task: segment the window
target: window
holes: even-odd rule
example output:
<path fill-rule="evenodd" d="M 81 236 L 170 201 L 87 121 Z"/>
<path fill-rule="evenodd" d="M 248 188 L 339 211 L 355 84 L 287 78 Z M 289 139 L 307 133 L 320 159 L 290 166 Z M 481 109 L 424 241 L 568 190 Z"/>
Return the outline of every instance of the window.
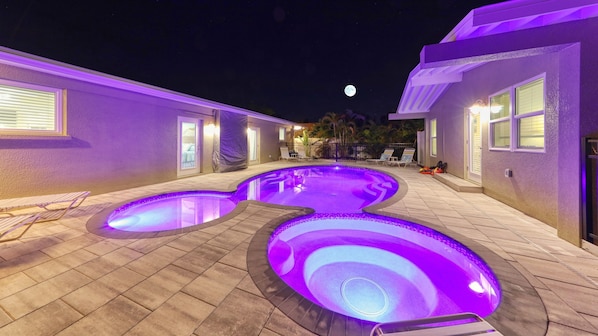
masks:
<path fill-rule="evenodd" d="M 430 142 L 431 156 L 437 156 L 437 119 L 432 119 L 430 122 Z"/>
<path fill-rule="evenodd" d="M 496 148 L 510 148 L 511 131 L 511 96 L 510 91 L 507 91 L 494 96 L 490 98 L 490 121 L 491 147 Z"/>
<path fill-rule="evenodd" d="M 58 89 L 8 81 L 0 80 L 0 134 L 9 135 L 63 135 L 62 91 Z"/>
<path fill-rule="evenodd" d="M 284 127 L 280 127 L 279 130 L 279 141 L 285 141 L 285 129 Z"/>
<path fill-rule="evenodd" d="M 544 149 L 544 79 L 540 78 L 529 83 L 516 88 L 516 112 L 515 119 L 517 122 L 518 148 L 535 149 Z"/>
<path fill-rule="evenodd" d="M 490 145 L 491 149 L 500 149 L 526 151 L 540 151 L 544 149 L 545 133 L 545 126 L 544 119 L 545 112 L 544 108 L 545 104 L 544 97 L 545 92 L 544 83 L 544 77 L 540 77 L 529 81 L 520 85 L 514 86 L 502 92 L 490 97 L 490 120 L 489 124 L 490 132 Z M 515 142 L 510 139 L 515 139 Z"/>

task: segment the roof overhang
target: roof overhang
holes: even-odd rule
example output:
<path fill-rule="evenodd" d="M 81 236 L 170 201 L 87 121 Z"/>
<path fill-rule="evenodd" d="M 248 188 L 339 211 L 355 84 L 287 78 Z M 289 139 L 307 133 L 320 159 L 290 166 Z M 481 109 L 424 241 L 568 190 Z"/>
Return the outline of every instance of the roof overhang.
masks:
<path fill-rule="evenodd" d="M 513 58 L 530 56 L 557 51 L 576 41 L 564 34 L 559 37 L 538 35 L 540 27 L 589 18 L 598 16 L 598 0 L 514 0 L 483 7 L 473 10 L 438 44 L 424 46 L 420 54 L 420 62 L 410 73 L 395 114 L 389 114 L 389 120 L 412 119 L 409 114 L 427 113 L 436 102 L 452 84 L 462 81 L 464 73 L 489 62 Z"/>
<path fill-rule="evenodd" d="M 208 100 L 135 81 L 122 78 L 79 67 L 10 49 L 4 47 L 0 47 L 0 64 L 3 64 L 19 68 L 31 70 L 38 72 L 100 85 L 179 102 L 211 109 L 228 111 L 245 115 L 261 120 L 287 125 L 297 125 L 297 123 L 263 114 L 238 107 Z"/>

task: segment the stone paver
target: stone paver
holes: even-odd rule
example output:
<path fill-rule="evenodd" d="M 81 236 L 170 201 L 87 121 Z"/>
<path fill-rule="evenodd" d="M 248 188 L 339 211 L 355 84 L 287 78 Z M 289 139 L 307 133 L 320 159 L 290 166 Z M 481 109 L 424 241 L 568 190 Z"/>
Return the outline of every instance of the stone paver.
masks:
<path fill-rule="evenodd" d="M 272 162 L 232 173 L 210 174 L 100 195 L 91 195 L 81 207 L 70 212 L 60 220 L 36 225 L 20 240 L 0 244 L 0 336 L 90 335 L 260 335 L 264 336 L 313 335 L 313 331 L 323 334 L 360 329 L 353 321 L 346 321 L 324 311 L 313 317 L 310 302 L 302 303 L 302 298 L 290 297 L 279 306 L 291 305 L 304 310 L 304 319 L 310 323 L 308 329 L 294 322 L 264 297 L 247 272 L 249 242 L 258 230 L 273 219 L 292 215 L 294 210 L 248 202 L 232 217 L 215 225 L 184 233 L 152 238 L 107 238 L 87 230 L 86 223 L 93 216 L 104 209 L 127 200 L 174 190 L 209 189 L 233 190 L 238 182 L 262 172 L 293 165 L 285 162 Z M 555 229 L 482 194 L 457 193 L 428 175 L 418 174 L 416 169 L 378 166 L 372 168 L 392 173 L 399 178 L 408 190 L 404 198 L 378 209 L 395 216 L 408 216 L 410 220 L 438 225 L 472 239 L 491 250 L 519 271 L 537 292 L 545 304 L 534 314 L 545 310 L 549 320 L 547 335 L 598 335 L 598 257 L 557 237 Z"/>

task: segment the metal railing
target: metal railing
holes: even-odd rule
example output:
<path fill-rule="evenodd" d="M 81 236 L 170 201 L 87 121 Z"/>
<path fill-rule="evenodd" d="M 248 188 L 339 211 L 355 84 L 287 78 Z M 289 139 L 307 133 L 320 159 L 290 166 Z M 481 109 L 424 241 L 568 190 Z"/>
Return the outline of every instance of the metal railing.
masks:
<path fill-rule="evenodd" d="M 286 143 L 290 154 L 297 154 L 299 150 L 305 151 L 312 158 L 326 159 L 338 161 L 351 160 L 356 161 L 379 158 L 386 148 L 392 148 L 395 150 L 392 156 L 400 158 L 405 148 L 416 148 L 416 143 L 354 143 L 345 145 L 332 142 L 317 141 L 310 144 L 307 148 L 300 144 L 296 143 Z M 414 158 L 416 161 L 417 151 Z"/>
<path fill-rule="evenodd" d="M 357 143 L 345 145 L 334 143 L 324 144 L 314 152 L 316 157 L 327 159 L 332 159 L 336 161 L 349 160 L 357 161 L 375 158 L 379 158 L 386 148 L 392 148 L 395 150 L 393 156 L 400 158 L 404 149 L 407 148 L 415 148 L 414 144 L 408 143 L 371 144 L 367 144 Z"/>

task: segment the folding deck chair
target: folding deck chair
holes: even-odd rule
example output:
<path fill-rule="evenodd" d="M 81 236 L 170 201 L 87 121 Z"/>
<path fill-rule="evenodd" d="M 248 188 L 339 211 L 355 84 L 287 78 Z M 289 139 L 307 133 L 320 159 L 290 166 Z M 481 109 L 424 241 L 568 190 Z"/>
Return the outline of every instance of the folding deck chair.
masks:
<path fill-rule="evenodd" d="M 80 192 L 76 192 L 59 194 L 25 197 L 0 200 L 0 218 L 5 217 L 16 217 L 13 213 L 16 210 L 38 207 L 46 210 L 55 214 L 55 215 L 37 220 L 38 223 L 48 221 L 60 219 L 69 210 L 78 207 L 87 197 L 90 192 L 88 191 L 82 191 Z"/>
<path fill-rule="evenodd" d="M 415 153 L 415 149 L 413 148 L 405 148 L 404 150 L 401 158 L 397 163 L 399 167 L 402 165 L 405 167 L 414 163 L 413 158 Z"/>
<path fill-rule="evenodd" d="M 37 220 L 40 216 L 37 214 L 31 214 L 27 215 L 22 215 L 7 217 L 0 218 L 0 242 L 12 241 L 18 239 L 24 235 L 29 229 Z M 18 236 L 9 238 L 3 239 L 3 237 L 22 226 L 27 226 Z"/>
<path fill-rule="evenodd" d="M 280 158 L 284 160 L 297 160 L 298 158 L 294 155 L 290 155 L 289 152 L 288 147 L 280 147 L 281 156 Z"/>
<path fill-rule="evenodd" d="M 392 156 L 394 152 L 394 149 L 390 148 L 388 148 L 382 153 L 379 159 L 367 159 L 366 162 L 375 162 L 376 164 L 381 163 L 385 163 L 389 161 Z"/>
<path fill-rule="evenodd" d="M 297 158 L 300 160 L 305 160 L 309 161 L 313 159 L 312 158 L 307 156 L 306 155 L 305 149 L 298 148 L 297 151 Z"/>
<path fill-rule="evenodd" d="M 371 331 L 370 336 L 504 336 L 499 331 L 482 318 L 476 314 L 470 313 L 462 313 L 421 319 L 377 324 Z"/>

